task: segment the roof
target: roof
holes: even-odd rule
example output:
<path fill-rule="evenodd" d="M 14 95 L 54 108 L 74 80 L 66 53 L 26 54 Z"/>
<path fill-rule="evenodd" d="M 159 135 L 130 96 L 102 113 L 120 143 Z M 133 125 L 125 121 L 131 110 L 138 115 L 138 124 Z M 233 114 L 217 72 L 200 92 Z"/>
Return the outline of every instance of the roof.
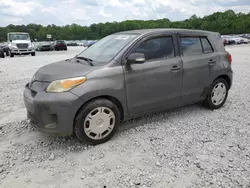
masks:
<path fill-rule="evenodd" d="M 27 34 L 29 33 L 23 32 L 10 32 L 7 34 Z"/>
<path fill-rule="evenodd" d="M 141 35 L 153 33 L 162 32 L 177 32 L 175 33 L 180 32 L 185 32 L 183 31 L 193 33 L 195 32 L 196 33 L 209 34 L 213 34 L 217 32 L 206 31 L 204 30 L 185 29 L 171 28 L 158 28 L 156 29 L 149 29 L 133 30 L 119 32 L 119 34 L 136 34 Z"/>

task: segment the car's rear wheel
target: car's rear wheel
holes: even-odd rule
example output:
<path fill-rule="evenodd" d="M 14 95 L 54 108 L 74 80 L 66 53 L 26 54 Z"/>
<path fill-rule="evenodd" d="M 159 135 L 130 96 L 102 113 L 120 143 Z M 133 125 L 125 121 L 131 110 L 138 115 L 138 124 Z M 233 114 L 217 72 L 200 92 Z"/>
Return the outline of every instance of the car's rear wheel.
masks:
<path fill-rule="evenodd" d="M 110 101 L 106 99 L 97 99 L 95 100 L 90 102 L 86 104 L 78 114 L 75 120 L 75 124 L 74 129 L 76 135 L 82 142 L 86 142 L 90 144 L 99 144 L 103 143 L 107 141 L 113 136 L 116 131 L 116 130 L 120 123 L 120 114 L 119 110 L 115 104 Z"/>
<path fill-rule="evenodd" d="M 229 87 L 229 86 L 226 80 L 222 78 L 219 78 L 214 81 L 210 88 L 207 96 L 204 102 L 205 106 L 211 109 L 217 109 L 222 107 L 226 101 L 228 95 Z"/>

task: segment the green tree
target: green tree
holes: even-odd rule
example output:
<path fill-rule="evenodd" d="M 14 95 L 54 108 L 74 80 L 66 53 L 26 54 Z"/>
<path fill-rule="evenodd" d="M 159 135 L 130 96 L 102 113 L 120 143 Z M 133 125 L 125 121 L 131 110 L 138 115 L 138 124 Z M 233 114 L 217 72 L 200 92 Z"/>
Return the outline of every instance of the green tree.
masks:
<path fill-rule="evenodd" d="M 32 39 L 47 40 L 46 35 L 51 34 L 54 40 L 60 40 L 58 39 L 69 40 L 99 39 L 116 32 L 138 29 L 163 28 L 176 28 L 197 29 L 213 31 L 219 32 L 222 34 L 231 34 L 250 33 L 250 13 L 247 14 L 243 13 L 236 13 L 232 10 L 228 10 L 224 12 L 216 12 L 210 15 L 205 16 L 201 18 L 194 14 L 188 19 L 182 21 L 178 21 L 172 22 L 167 18 L 155 20 L 128 20 L 121 22 L 112 22 L 93 24 L 88 27 L 79 25 L 74 23 L 70 25 L 60 26 L 53 25 L 44 26 L 36 24 L 20 25 L 13 25 L 11 24 L 5 27 L 0 27 L 0 41 L 7 41 L 7 32 L 26 32 L 30 33 Z"/>

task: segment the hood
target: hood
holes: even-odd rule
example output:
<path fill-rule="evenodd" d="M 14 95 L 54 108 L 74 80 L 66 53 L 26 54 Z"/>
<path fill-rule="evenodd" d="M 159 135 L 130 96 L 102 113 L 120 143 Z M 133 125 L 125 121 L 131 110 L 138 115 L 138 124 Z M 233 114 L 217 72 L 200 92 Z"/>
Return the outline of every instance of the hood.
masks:
<path fill-rule="evenodd" d="M 32 80 L 34 81 L 51 82 L 57 80 L 61 80 L 61 79 L 77 77 L 84 76 L 96 69 L 99 67 L 93 66 L 93 67 L 87 64 L 89 63 L 82 61 L 79 64 L 76 59 L 72 59 L 70 60 L 66 60 L 53 63 L 40 68 L 35 74 Z"/>
<path fill-rule="evenodd" d="M 12 43 L 16 43 L 14 44 L 23 43 L 28 44 L 32 42 L 29 40 L 12 40 L 11 44 Z"/>
<path fill-rule="evenodd" d="M 1 42 L 0 47 L 7 47 L 9 45 L 7 44 L 2 43 Z"/>
<path fill-rule="evenodd" d="M 51 43 L 42 43 L 39 45 L 44 46 L 51 45 Z"/>
<path fill-rule="evenodd" d="M 232 37 L 231 39 L 236 40 L 241 40 L 241 39 L 236 37 Z"/>

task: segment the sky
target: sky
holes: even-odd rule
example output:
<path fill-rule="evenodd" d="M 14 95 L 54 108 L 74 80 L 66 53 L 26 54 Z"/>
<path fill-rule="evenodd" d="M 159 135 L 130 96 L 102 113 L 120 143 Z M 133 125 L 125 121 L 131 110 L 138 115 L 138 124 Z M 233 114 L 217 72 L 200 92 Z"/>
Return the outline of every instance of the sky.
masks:
<path fill-rule="evenodd" d="M 33 23 L 44 25 L 52 24 L 59 25 L 69 25 L 73 23 L 89 26 L 90 24 L 94 23 L 120 21 L 135 19 L 145 20 L 167 18 L 173 21 L 183 20 L 188 18 L 194 14 L 201 17 L 205 15 L 208 15 L 218 11 L 224 11 L 230 9 L 234 10 L 236 12 L 242 12 L 246 13 L 250 12 L 250 0 L 0 0 L 0 26 L 5 26 L 11 24 L 17 25 Z"/>

